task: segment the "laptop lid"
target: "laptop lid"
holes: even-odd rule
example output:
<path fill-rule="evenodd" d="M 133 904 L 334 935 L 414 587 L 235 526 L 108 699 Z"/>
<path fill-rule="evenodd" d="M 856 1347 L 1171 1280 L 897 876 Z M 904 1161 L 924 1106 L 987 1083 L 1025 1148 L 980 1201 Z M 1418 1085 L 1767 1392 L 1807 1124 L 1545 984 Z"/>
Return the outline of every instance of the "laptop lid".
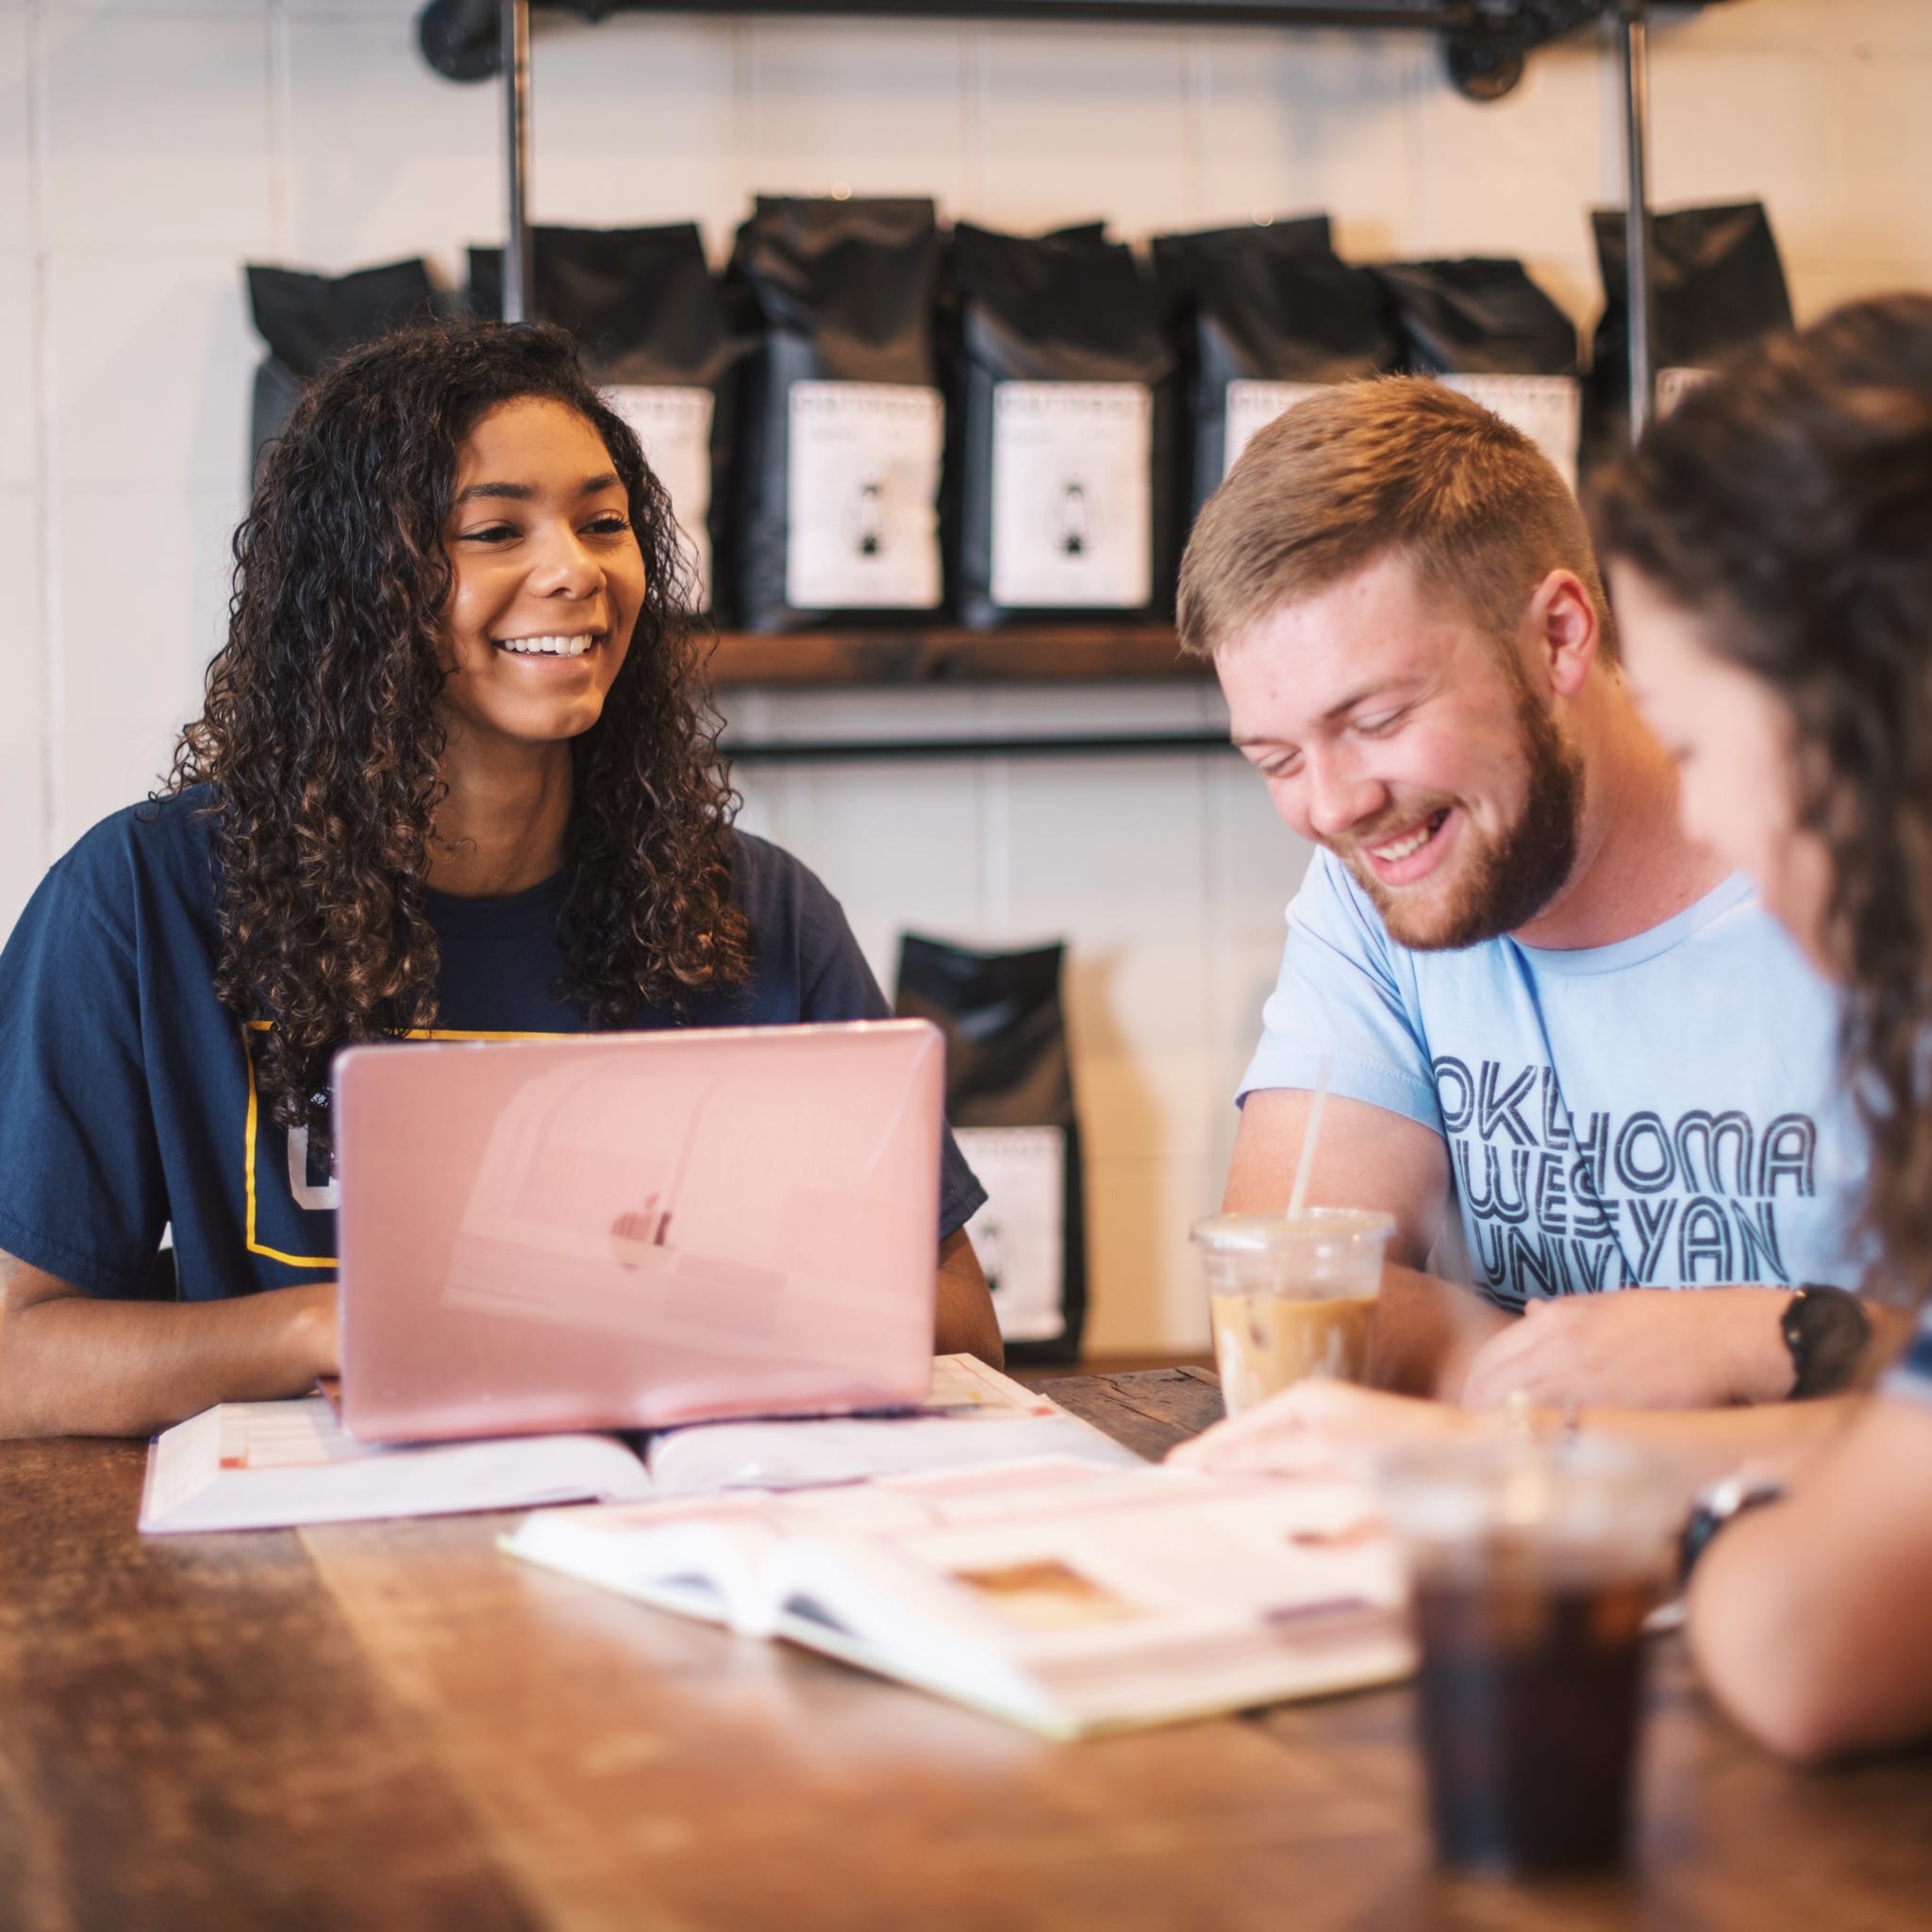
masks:
<path fill-rule="evenodd" d="M 380 1441 L 655 1425 L 723 1416 L 837 1411 L 917 1402 L 930 1387 L 944 1044 L 929 1022 L 912 1021 L 358 1046 L 335 1061 L 343 1422 L 355 1436 Z"/>

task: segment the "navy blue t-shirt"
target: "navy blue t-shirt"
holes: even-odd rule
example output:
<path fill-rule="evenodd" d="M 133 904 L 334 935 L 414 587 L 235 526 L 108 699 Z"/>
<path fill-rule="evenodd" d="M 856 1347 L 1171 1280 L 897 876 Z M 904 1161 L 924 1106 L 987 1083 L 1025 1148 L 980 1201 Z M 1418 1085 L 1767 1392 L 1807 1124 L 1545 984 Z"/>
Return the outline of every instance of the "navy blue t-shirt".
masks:
<path fill-rule="evenodd" d="M 164 1229 L 171 1226 L 181 1296 L 205 1301 L 330 1276 L 335 1269 L 335 1184 L 309 1158 L 307 1133 L 273 1124 L 258 1099 L 253 1057 L 262 1028 L 242 1025 L 215 998 L 216 887 L 206 791 L 196 789 L 158 805 L 131 807 L 96 825 L 47 874 L 0 956 L 0 1248 L 97 1296 L 128 1297 L 144 1292 Z M 745 1025 L 884 1018 L 891 1014 L 835 900 L 809 870 L 763 840 L 734 832 L 734 897 L 749 922 L 754 973 L 745 987 L 693 996 L 692 1025 Z M 557 927 L 566 884 L 562 874 L 513 898 L 475 902 L 428 895 L 441 952 L 437 1036 L 583 1032 L 582 1013 L 551 998 L 563 963 Z M 939 1237 L 959 1229 L 986 1197 L 948 1133 L 943 1140 Z M 669 1014 L 647 1010 L 631 1024 L 641 1030 L 677 1024 Z"/>

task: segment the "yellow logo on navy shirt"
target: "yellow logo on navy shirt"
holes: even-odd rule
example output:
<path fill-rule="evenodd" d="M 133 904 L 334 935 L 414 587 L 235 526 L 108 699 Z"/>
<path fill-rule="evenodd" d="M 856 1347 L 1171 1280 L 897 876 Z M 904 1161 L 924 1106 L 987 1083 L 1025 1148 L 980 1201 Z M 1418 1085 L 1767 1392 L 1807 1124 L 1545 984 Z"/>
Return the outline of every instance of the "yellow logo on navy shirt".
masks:
<path fill-rule="evenodd" d="M 256 1021 L 244 1027 L 243 1039 L 247 1086 L 244 1152 L 245 1247 L 250 1254 L 296 1269 L 334 1270 L 339 1262 L 333 1254 L 297 1254 L 266 1243 L 258 1233 L 258 1210 L 263 1190 L 273 1204 L 284 1200 L 300 1213 L 333 1212 L 340 1207 L 340 1181 L 311 1159 L 308 1127 L 284 1128 L 262 1115 L 255 1065 L 256 1039 L 271 1030 L 269 1022 Z M 534 1040 L 557 1036 L 536 1032 L 430 1028 L 409 1030 L 408 1040 L 465 1041 Z"/>

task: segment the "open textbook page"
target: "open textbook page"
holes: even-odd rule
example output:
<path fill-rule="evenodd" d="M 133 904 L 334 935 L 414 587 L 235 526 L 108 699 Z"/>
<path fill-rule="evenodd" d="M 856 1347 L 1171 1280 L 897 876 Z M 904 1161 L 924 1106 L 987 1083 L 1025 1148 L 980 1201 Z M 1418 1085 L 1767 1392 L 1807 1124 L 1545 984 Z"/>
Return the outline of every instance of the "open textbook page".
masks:
<path fill-rule="evenodd" d="M 782 1638 L 1059 1737 L 1147 1724 L 1390 1681 L 1411 1669 L 1397 1553 L 1366 1489 L 1351 1481 L 1214 1476 L 1142 1464 L 1128 1471 L 1058 1458 L 891 1477 L 851 1488 L 551 1511 L 528 1519 L 504 1544 L 512 1554 L 663 1607 L 725 1624 L 743 1635 Z"/>
<path fill-rule="evenodd" d="M 156 1533 L 285 1526 L 302 1524 L 511 1508 L 593 1498 L 625 1499 L 648 1494 L 651 1481 L 635 1454 L 615 1437 L 564 1435 L 388 1447 L 359 1442 L 347 1436 L 330 1402 L 319 1395 L 291 1401 L 222 1405 L 164 1432 L 151 1443 L 139 1527 Z"/>
<path fill-rule="evenodd" d="M 785 1490 L 848 1482 L 876 1476 L 1046 1457 L 1063 1457 L 1117 1467 L 1138 1466 L 1140 1458 L 1101 1431 L 969 1355 L 937 1357 L 931 1391 L 917 1410 L 894 1415 L 693 1424 L 656 1435 L 646 1454 L 657 1495 L 713 1494 L 731 1489 Z"/>
<path fill-rule="evenodd" d="M 151 1446 L 140 1526 L 153 1532 L 276 1527 L 310 1523 L 527 1507 L 545 1504 L 847 1483 L 880 1474 L 957 1467 L 1053 1454 L 1119 1467 L 1138 1460 L 1103 1433 L 968 1356 L 937 1357 L 931 1394 L 916 1410 L 891 1416 L 810 1418 L 698 1424 L 654 1435 L 643 1453 L 619 1437 L 574 1433 L 393 1447 L 362 1443 L 346 1434 L 332 1405 L 321 1396 L 269 1403 L 223 1405 L 163 1433 Z"/>

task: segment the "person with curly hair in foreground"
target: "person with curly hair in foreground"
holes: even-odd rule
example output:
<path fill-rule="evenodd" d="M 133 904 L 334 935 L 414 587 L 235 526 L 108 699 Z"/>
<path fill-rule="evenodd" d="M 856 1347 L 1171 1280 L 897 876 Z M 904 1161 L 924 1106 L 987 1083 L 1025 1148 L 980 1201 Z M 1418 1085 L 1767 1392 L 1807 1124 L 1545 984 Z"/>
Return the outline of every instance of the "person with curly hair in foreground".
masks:
<path fill-rule="evenodd" d="M 239 533 L 228 635 L 159 795 L 103 821 L 51 869 L 0 958 L 0 1433 L 145 1434 L 218 1402 L 297 1394 L 338 1366 L 327 1073 L 335 1051 L 360 1041 L 878 1018 L 889 1011 L 836 903 L 813 875 L 771 844 L 738 831 L 700 677 L 704 642 L 668 497 L 625 423 L 603 403 L 560 330 L 480 325 L 414 327 L 351 354 L 314 384 L 266 459 Z M 941 1179 L 936 1347 L 1000 1357 L 990 1293 L 962 1227 L 984 1195 L 947 1136 Z M 172 1229 L 173 1279 L 158 1265 Z"/>
<path fill-rule="evenodd" d="M 1853 304 L 1738 364 L 1653 432 L 1604 491 L 1598 521 L 1641 703 L 1683 774 L 1682 809 L 1688 828 L 1752 874 L 1768 907 L 1821 973 L 1843 989 L 1842 1062 L 1873 1150 L 1863 1217 L 1876 1249 L 1867 1286 L 1897 1305 L 1924 1307 L 1932 1271 L 1932 297 L 1903 295 Z M 1923 1611 L 1932 1586 L 1932 1310 L 1925 1310 L 1902 1356 L 1825 1451 L 1775 1489 L 1731 1496 L 1690 1579 L 1688 1636 L 1706 1680 L 1736 1716 L 1777 1750 L 1810 1760 L 1932 1737 L 1932 1630 Z"/>

